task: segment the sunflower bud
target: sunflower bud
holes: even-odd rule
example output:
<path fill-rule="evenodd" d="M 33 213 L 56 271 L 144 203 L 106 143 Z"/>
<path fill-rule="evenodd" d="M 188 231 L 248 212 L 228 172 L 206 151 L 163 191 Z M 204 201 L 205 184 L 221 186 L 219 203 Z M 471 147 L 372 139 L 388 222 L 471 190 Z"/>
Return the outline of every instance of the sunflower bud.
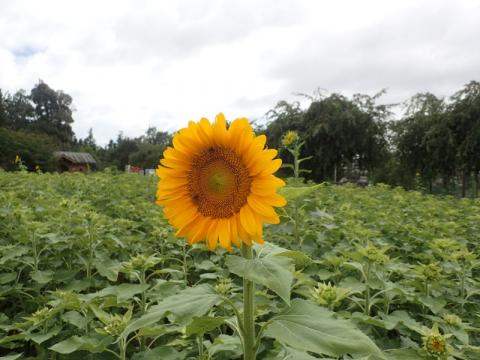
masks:
<path fill-rule="evenodd" d="M 462 323 L 462 319 L 458 316 L 454 314 L 445 314 L 443 317 L 443 321 L 444 319 L 445 323 L 451 326 L 458 326 Z"/>
<path fill-rule="evenodd" d="M 283 146 L 288 147 L 292 146 L 295 143 L 299 140 L 299 137 L 297 132 L 293 131 L 289 131 L 283 136 L 282 141 Z"/>
<path fill-rule="evenodd" d="M 349 295 L 350 291 L 349 289 L 336 287 L 330 283 L 319 283 L 317 287 L 313 288 L 311 292 L 312 298 L 318 304 L 332 309 L 338 305 L 345 298 Z"/>
<path fill-rule="evenodd" d="M 419 277 L 420 277 L 427 281 L 433 281 L 431 282 L 438 280 L 441 276 L 441 271 L 442 273 L 440 266 L 436 263 L 432 263 L 428 264 L 421 264 L 417 266 L 416 265 L 415 271 Z"/>
<path fill-rule="evenodd" d="M 217 293 L 223 295 L 229 295 L 232 289 L 232 284 L 231 279 L 227 278 L 223 278 L 219 280 L 219 282 L 215 285 L 215 289 Z"/>
<path fill-rule="evenodd" d="M 359 249 L 359 253 L 366 259 L 370 262 L 374 264 L 380 265 L 384 265 L 390 260 L 389 256 L 385 254 L 386 249 L 381 249 L 375 246 L 375 245 L 370 244 L 366 246 Z"/>
<path fill-rule="evenodd" d="M 423 345 L 424 349 L 431 358 L 438 359 L 447 359 L 448 355 L 448 351 L 447 340 L 448 336 L 440 334 L 437 324 L 434 324 L 431 330 L 425 333 L 423 337 Z"/>

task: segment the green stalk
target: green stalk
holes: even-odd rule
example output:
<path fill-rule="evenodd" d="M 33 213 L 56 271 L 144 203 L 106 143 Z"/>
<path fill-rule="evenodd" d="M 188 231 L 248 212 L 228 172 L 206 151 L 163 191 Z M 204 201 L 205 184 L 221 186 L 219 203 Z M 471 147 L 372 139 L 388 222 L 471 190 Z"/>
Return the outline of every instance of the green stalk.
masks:
<path fill-rule="evenodd" d="M 302 241 L 299 238 L 299 229 L 298 208 L 298 204 L 296 200 L 294 202 L 294 233 L 295 241 L 296 243 L 300 243 L 300 245 L 302 245 Z"/>
<path fill-rule="evenodd" d="M 147 305 L 147 297 L 146 290 L 143 290 L 141 294 L 141 300 L 140 311 L 143 316 L 146 313 Z M 142 269 L 139 280 L 140 280 L 141 285 L 145 285 L 147 284 L 146 277 L 146 270 Z M 140 336 L 139 341 L 140 348 L 143 352 L 145 349 L 145 343 L 141 337 Z"/>
<path fill-rule="evenodd" d="M 119 357 L 120 360 L 126 360 L 126 350 L 127 346 L 126 341 L 125 339 L 120 339 L 119 344 L 119 348 L 120 352 Z"/>
<path fill-rule="evenodd" d="M 295 179 L 298 179 L 300 175 L 300 171 L 299 164 L 300 164 L 299 159 L 300 152 L 298 148 L 297 146 L 293 154 L 294 156 L 294 175 Z"/>
<path fill-rule="evenodd" d="M 197 338 L 198 345 L 199 359 L 199 360 L 203 360 L 204 358 L 204 354 L 203 337 L 203 333 L 201 333 Z"/>
<path fill-rule="evenodd" d="M 459 313 L 463 314 L 464 310 L 465 296 L 465 278 L 466 276 L 465 265 L 462 265 L 461 284 L 461 289 L 460 293 L 461 299 L 461 312 Z"/>
<path fill-rule="evenodd" d="M 88 273 L 86 274 L 91 286 L 92 286 L 92 269 L 93 265 L 94 249 L 94 243 L 93 245 L 94 239 L 93 230 L 93 226 L 90 221 L 88 227 L 88 236 L 89 246 L 88 259 L 86 271 Z"/>
<path fill-rule="evenodd" d="M 244 328 L 244 339 L 243 344 L 244 356 L 243 360 L 255 360 L 255 323 L 254 314 L 255 310 L 254 305 L 254 283 L 244 277 L 243 281 L 244 309 L 244 318 L 243 322 Z M 253 256 L 251 247 L 242 242 L 242 254 L 245 259 L 252 259 Z"/>
<path fill-rule="evenodd" d="M 365 313 L 368 317 L 369 316 L 370 308 L 370 288 L 369 283 L 370 273 L 370 269 L 371 265 L 369 260 L 367 263 L 365 278 L 366 284 L 365 309 Z"/>
<path fill-rule="evenodd" d="M 33 231 L 32 234 L 32 245 L 34 256 L 34 267 L 35 271 L 38 271 L 38 265 L 39 261 L 36 237 L 35 231 Z"/>
<path fill-rule="evenodd" d="M 187 275 L 188 277 L 187 261 L 187 257 L 186 242 L 184 242 L 183 247 L 183 269 L 185 286 L 188 286 L 188 280 Z"/>

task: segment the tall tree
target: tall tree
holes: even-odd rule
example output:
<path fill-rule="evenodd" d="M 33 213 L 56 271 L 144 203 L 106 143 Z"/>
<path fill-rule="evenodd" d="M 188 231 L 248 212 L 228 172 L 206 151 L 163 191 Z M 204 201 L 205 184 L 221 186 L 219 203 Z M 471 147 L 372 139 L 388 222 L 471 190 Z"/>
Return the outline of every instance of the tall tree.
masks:
<path fill-rule="evenodd" d="M 4 98 L 3 95 L 1 88 L 0 90 L 0 127 L 5 127 L 7 124 L 7 116 Z"/>
<path fill-rule="evenodd" d="M 12 129 L 18 130 L 19 129 L 28 129 L 34 120 L 34 108 L 31 101 L 29 97 L 24 90 L 20 90 L 11 95 L 8 92 L 4 97 L 4 106 L 6 114 L 6 126 Z"/>
<path fill-rule="evenodd" d="M 38 84 L 31 90 L 31 98 L 35 106 L 36 123 L 35 124 L 37 129 L 43 132 L 56 137 L 64 144 L 68 144 L 72 142 L 73 138 L 73 131 L 70 125 L 74 122 L 72 115 L 72 97 L 62 91 L 56 91 L 50 88 L 47 84 L 40 80 Z"/>
<path fill-rule="evenodd" d="M 472 81 L 451 97 L 452 102 L 449 111 L 449 115 L 450 127 L 453 134 L 456 150 L 456 156 L 458 168 L 461 172 L 462 184 L 462 196 L 465 196 L 469 178 L 472 170 L 476 181 L 476 190 L 479 186 L 478 174 L 480 170 L 480 83 L 476 81 Z"/>
<path fill-rule="evenodd" d="M 368 111 L 364 108 L 366 99 L 359 95 L 353 101 L 340 94 L 333 94 L 320 100 L 312 103 L 306 112 L 302 130 L 306 137 L 305 149 L 308 155 L 314 155 L 312 162 L 313 173 L 316 180 L 331 179 L 335 181 L 339 178 L 341 168 L 357 162 L 361 170 L 371 170 L 376 164 L 385 145 L 385 126 L 381 124 L 372 111 Z M 375 101 L 373 97 L 368 101 Z"/>
<path fill-rule="evenodd" d="M 433 180 L 441 173 L 448 173 L 448 164 L 444 163 L 445 159 L 441 156 L 446 156 L 451 149 L 448 139 L 449 132 L 445 122 L 444 114 L 445 104 L 443 100 L 430 93 L 418 93 L 406 102 L 406 109 L 405 116 L 392 127 L 395 133 L 394 142 L 396 150 L 402 169 L 402 177 L 401 181 L 403 185 L 412 186 L 415 175 L 419 174 L 431 192 Z"/>

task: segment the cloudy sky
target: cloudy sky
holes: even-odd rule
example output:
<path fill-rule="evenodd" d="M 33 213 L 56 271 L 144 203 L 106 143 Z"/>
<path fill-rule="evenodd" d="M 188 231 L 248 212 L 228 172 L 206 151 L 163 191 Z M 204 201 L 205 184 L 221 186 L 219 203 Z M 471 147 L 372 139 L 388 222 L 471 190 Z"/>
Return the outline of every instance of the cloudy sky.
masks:
<path fill-rule="evenodd" d="M 430 91 L 440 95 L 450 95 L 472 79 L 480 80 L 480 0 L 329 1 L 269 0 L 246 1 L 220 0 L 161 1 L 125 0 L 40 1 L 0 0 L 0 88 L 11 91 L 23 88 L 29 91 L 39 79 L 71 95 L 75 101 L 74 130 L 78 137 L 84 137 L 91 126 L 98 142 L 104 144 L 121 131 L 130 136 L 140 135 L 150 126 L 172 131 L 183 127 L 190 118 L 196 120 L 203 116 L 210 117 L 221 111 L 229 118 L 244 116 L 258 120 L 281 99 L 294 100 L 297 92 L 312 93 L 317 87 L 349 95 L 356 92 L 373 93 L 387 87 L 386 102 L 399 102 L 420 91 Z"/>

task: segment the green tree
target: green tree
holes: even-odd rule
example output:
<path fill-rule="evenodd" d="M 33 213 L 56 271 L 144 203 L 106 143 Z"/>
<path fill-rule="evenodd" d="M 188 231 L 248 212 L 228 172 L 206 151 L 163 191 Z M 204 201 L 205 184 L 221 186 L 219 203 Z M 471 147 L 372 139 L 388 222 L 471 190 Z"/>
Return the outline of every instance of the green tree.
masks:
<path fill-rule="evenodd" d="M 406 112 L 404 118 L 393 124 L 392 129 L 395 133 L 394 138 L 394 143 L 399 162 L 401 169 L 399 173 L 401 177 L 400 181 L 403 186 L 413 187 L 415 177 L 418 173 L 431 192 L 433 180 L 439 175 L 452 172 L 448 169 L 449 163 L 444 162 L 450 157 L 444 158 L 441 157 L 448 155 L 451 150 L 448 137 L 449 133 L 445 121 L 445 104 L 443 100 L 430 93 L 418 93 L 406 102 Z"/>
<path fill-rule="evenodd" d="M 71 125 L 74 121 L 72 115 L 72 97 L 62 91 L 56 91 L 50 88 L 47 84 L 40 80 L 38 84 L 31 90 L 31 99 L 35 105 L 35 117 L 36 115 L 35 127 L 37 130 L 55 137 L 65 144 L 70 144 L 73 140 L 73 132 Z"/>
<path fill-rule="evenodd" d="M 465 85 L 464 88 L 454 94 L 451 98 L 452 103 L 449 108 L 449 118 L 450 128 L 453 134 L 454 143 L 456 148 L 456 160 L 458 169 L 461 173 L 462 185 L 462 196 L 466 196 L 466 190 L 468 186 L 468 180 L 472 171 L 474 175 L 477 189 L 479 184 L 478 173 L 480 169 L 480 83 L 476 81 L 472 81 Z"/>
<path fill-rule="evenodd" d="M 339 178 L 341 167 L 350 166 L 355 162 L 363 170 L 372 170 L 382 158 L 386 146 L 384 117 L 388 112 L 383 112 L 374 104 L 378 97 L 369 97 L 365 95 L 356 95 L 353 100 L 339 94 L 333 94 L 312 103 L 306 112 L 302 131 L 306 139 L 305 150 L 307 154 L 315 156 L 311 162 L 313 174 L 316 180 L 322 180 L 331 179 L 335 181 Z"/>
<path fill-rule="evenodd" d="M 9 170 L 14 170 L 15 166 L 14 162 L 17 155 L 21 157 L 22 161 L 32 172 L 38 165 L 42 171 L 56 171 L 56 162 L 53 156 L 54 151 L 58 149 L 58 144 L 55 139 L 44 134 L 35 133 L 24 130 L 15 130 L 4 128 L 0 128 L 0 167 Z"/>
<path fill-rule="evenodd" d="M 5 125 L 12 129 L 29 129 L 31 125 L 34 120 L 34 108 L 31 101 L 29 97 L 24 90 L 18 90 L 15 94 L 11 95 L 8 93 L 5 94 L 3 102 L 4 102 L 5 118 Z"/>
<path fill-rule="evenodd" d="M 2 90 L 0 88 L 0 127 L 5 127 L 7 124 L 7 115 L 5 101 L 4 99 Z"/>

